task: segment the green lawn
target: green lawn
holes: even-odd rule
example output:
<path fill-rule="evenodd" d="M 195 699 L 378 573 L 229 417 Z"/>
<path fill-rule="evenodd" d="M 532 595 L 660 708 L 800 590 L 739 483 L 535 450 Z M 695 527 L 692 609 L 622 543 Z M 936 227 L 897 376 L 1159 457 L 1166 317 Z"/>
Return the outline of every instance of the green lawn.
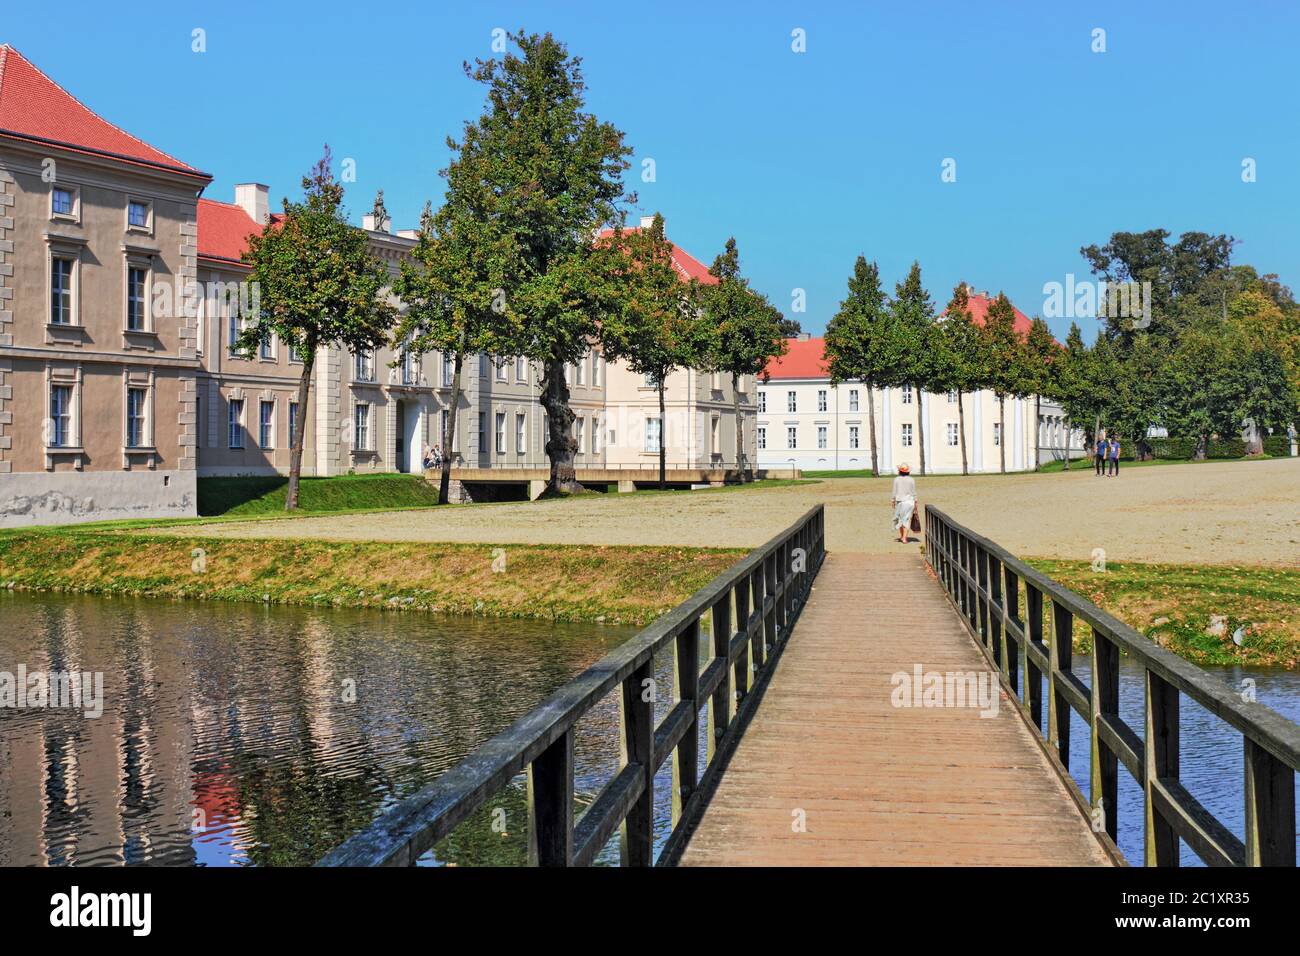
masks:
<path fill-rule="evenodd" d="M 300 479 L 299 508 L 303 513 L 314 513 L 423 507 L 437 505 L 437 488 L 416 475 L 400 474 L 378 474 Z M 245 516 L 283 514 L 288 481 L 284 476 L 198 478 L 198 511 L 200 516 Z"/>
<path fill-rule="evenodd" d="M 1212 566 L 1110 562 L 1104 571 L 1093 571 L 1089 562 L 1029 559 L 1028 563 L 1167 648 L 1197 664 L 1219 665 L 1244 664 L 1300 667 L 1300 568 L 1251 566 Z M 1076 644 L 1086 648 L 1090 642 L 1090 634 L 1076 622 Z M 1224 617 L 1222 634 L 1206 633 L 1214 616 Z M 1231 635 L 1240 628 L 1242 644 L 1236 645 Z"/>

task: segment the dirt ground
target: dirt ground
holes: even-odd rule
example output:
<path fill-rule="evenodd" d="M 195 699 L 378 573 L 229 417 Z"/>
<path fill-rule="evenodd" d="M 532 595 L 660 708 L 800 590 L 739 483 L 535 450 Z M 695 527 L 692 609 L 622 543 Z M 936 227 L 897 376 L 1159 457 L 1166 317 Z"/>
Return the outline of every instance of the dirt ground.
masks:
<path fill-rule="evenodd" d="M 1095 547 L 1105 548 L 1107 560 L 1180 563 L 1300 565 L 1300 458 L 1128 468 L 1115 478 L 1097 478 L 1088 466 L 1062 473 L 916 478 L 922 504 L 936 504 L 957 520 L 1021 555 L 1088 561 Z M 276 537 L 363 540 L 581 544 L 641 544 L 752 547 L 764 542 L 819 502 L 826 505 L 829 550 L 880 553 L 902 549 L 891 535 L 888 479 L 841 478 L 794 486 L 713 490 L 630 496 L 591 494 L 566 500 L 449 507 L 425 510 L 186 526 L 181 533 L 246 538 Z"/>

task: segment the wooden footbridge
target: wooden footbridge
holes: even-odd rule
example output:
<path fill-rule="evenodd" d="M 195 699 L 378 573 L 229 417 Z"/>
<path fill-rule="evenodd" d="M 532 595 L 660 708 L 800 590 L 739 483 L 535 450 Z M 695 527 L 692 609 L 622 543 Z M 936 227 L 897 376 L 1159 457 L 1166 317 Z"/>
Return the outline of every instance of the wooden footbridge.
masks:
<path fill-rule="evenodd" d="M 826 555 L 823 508 L 818 507 L 569 683 L 518 722 L 330 853 L 322 865 L 410 865 L 526 771 L 528 776 L 530 857 L 540 865 L 589 865 L 617 833 L 623 865 L 1123 865 L 1116 843 L 1119 768 L 1131 774 L 1144 792 L 1145 864 L 1177 866 L 1182 844 L 1210 865 L 1296 865 L 1295 773 L 1300 767 L 1300 728 L 1147 639 L 934 508 L 926 508 L 924 559 L 900 544 L 898 556 Z M 1179 702 L 1184 695 L 1220 718 L 1245 749 L 1244 840 L 1219 821 L 1179 782 Z M 574 729 L 579 719 L 610 693 L 619 695 L 622 718 L 619 770 L 580 815 L 574 816 Z M 1120 651 L 1141 665 L 1145 678 L 1145 727 L 1133 729 L 1119 715 Z M 1088 725 L 1089 792 L 1086 796 L 1067 772 L 1072 710 Z M 672 650 L 676 686 L 657 720 L 651 669 L 657 652 Z M 1095 648 L 1087 683 L 1072 668 L 1072 636 L 1077 625 L 1090 629 Z M 672 765 L 671 819 L 655 827 L 654 799 L 659 769 Z"/>

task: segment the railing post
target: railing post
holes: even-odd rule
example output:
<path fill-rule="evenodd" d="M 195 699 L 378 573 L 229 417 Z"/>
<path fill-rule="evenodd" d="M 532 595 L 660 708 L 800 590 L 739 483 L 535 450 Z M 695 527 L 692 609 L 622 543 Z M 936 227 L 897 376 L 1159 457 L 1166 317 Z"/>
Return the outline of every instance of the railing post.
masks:
<path fill-rule="evenodd" d="M 1144 862 L 1146 866 L 1175 867 L 1179 865 L 1179 840 L 1175 830 L 1155 809 L 1153 797 L 1154 782 L 1163 778 L 1177 778 L 1179 774 L 1179 694 L 1176 688 L 1149 670 L 1145 670 L 1146 688 L 1144 763 L 1145 851 Z"/>
<path fill-rule="evenodd" d="M 573 854 L 573 794 L 574 760 L 572 731 L 566 731 L 540 754 L 529 767 L 529 788 L 531 799 L 530 855 L 535 857 L 537 865 L 545 867 L 561 867 L 571 865 Z"/>
<path fill-rule="evenodd" d="M 710 713 L 708 743 L 708 762 L 712 765 L 717 743 L 725 733 L 730 723 L 732 697 L 731 674 L 731 662 L 729 658 L 730 620 L 730 591 L 712 607 L 711 627 L 714 657 L 722 660 L 722 678 L 712 697 Z"/>
<path fill-rule="evenodd" d="M 1021 637 L 1017 641 L 1016 653 L 1011 653 L 1009 645 L 1005 663 L 1008 681 L 1013 691 L 1019 696 L 1020 686 L 1018 665 L 1024 639 L 1024 626 L 1019 617 L 1019 578 L 1011 567 L 1003 565 L 1004 582 L 1003 611 L 1003 621 L 1004 635 L 1008 629 L 1008 622 L 1016 622 L 1021 632 Z"/>
<path fill-rule="evenodd" d="M 777 639 L 777 608 L 776 587 L 777 583 L 776 570 L 776 559 L 775 552 L 763 560 L 763 571 L 765 583 L 765 592 L 763 618 L 763 628 L 765 648 L 765 655 L 775 651 Z M 773 606 L 769 609 L 765 608 L 767 598 L 771 598 Z"/>
<path fill-rule="evenodd" d="M 629 812 L 622 826 L 621 839 L 621 860 L 623 866 L 650 866 L 653 862 L 653 770 L 654 704 L 652 660 L 647 660 L 622 682 L 622 692 L 623 757 L 625 765 L 637 765 L 642 769 L 644 778 L 643 790 Z"/>
<path fill-rule="evenodd" d="M 749 662 L 749 643 L 747 634 L 744 640 L 740 643 L 734 669 L 736 691 L 739 699 L 743 700 L 748 694 L 751 684 L 751 676 Z M 749 590 L 747 580 L 742 579 L 730 590 L 734 593 L 735 605 L 735 622 L 732 631 L 743 633 L 748 624 L 749 612 Z"/>
<path fill-rule="evenodd" d="M 1052 601 L 1052 628 L 1050 632 L 1050 648 L 1051 672 L 1048 676 L 1048 718 L 1049 744 L 1056 748 L 1062 764 L 1068 769 L 1070 742 L 1070 705 L 1060 694 L 1057 687 L 1057 675 L 1064 671 L 1070 671 L 1072 664 L 1072 647 L 1073 617 L 1072 612 Z"/>
<path fill-rule="evenodd" d="M 1100 737 L 1100 719 L 1103 715 L 1110 717 L 1118 715 L 1119 669 L 1119 652 L 1117 647 L 1094 627 L 1093 632 L 1092 680 L 1090 726 L 1090 800 L 1094 813 L 1100 807 L 1104 814 L 1106 829 L 1113 841 L 1117 835 L 1118 757 Z"/>
<path fill-rule="evenodd" d="M 695 617 L 676 638 L 676 667 L 675 671 L 676 699 L 690 705 L 691 714 L 687 729 L 674 751 L 672 816 L 674 827 L 680 818 L 682 809 L 698 785 L 698 762 L 699 660 L 700 620 Z"/>
<path fill-rule="evenodd" d="M 989 639 L 994 649 L 995 659 L 1004 674 L 1007 670 L 1007 640 L 1003 622 L 1003 610 L 1005 602 L 1002 589 L 1003 571 L 1000 559 L 996 559 L 990 554 L 986 554 L 987 564 L 987 584 L 990 594 L 990 604 L 988 617 Z"/>
<path fill-rule="evenodd" d="M 1042 727 L 1042 702 L 1043 694 L 1041 670 L 1029 655 L 1028 650 L 1031 643 L 1039 647 L 1045 646 L 1043 640 L 1043 593 L 1035 586 L 1026 582 L 1026 605 L 1027 627 L 1023 649 L 1026 680 L 1026 702 L 1029 706 L 1030 718 L 1037 729 Z"/>
<path fill-rule="evenodd" d="M 991 644 L 991 634 L 988 624 L 990 610 L 987 596 L 988 590 L 988 567 L 989 555 L 982 545 L 977 545 L 975 553 L 977 590 L 977 626 L 981 641 L 987 648 Z M 993 653 L 996 661 L 1000 656 L 998 649 L 993 645 Z"/>
<path fill-rule="evenodd" d="M 1295 771 L 1246 736 L 1244 743 L 1246 862 L 1248 866 L 1296 866 L 1296 816 Z"/>
<path fill-rule="evenodd" d="M 748 636 L 754 668 L 756 673 L 764 667 L 766 660 L 764 644 L 764 629 L 762 625 L 762 610 L 763 606 L 765 578 L 761 562 L 748 577 L 743 586 L 752 597 L 752 602 L 747 609 L 744 625 L 748 632 L 751 616 L 757 612 L 760 618 L 757 626 Z"/>

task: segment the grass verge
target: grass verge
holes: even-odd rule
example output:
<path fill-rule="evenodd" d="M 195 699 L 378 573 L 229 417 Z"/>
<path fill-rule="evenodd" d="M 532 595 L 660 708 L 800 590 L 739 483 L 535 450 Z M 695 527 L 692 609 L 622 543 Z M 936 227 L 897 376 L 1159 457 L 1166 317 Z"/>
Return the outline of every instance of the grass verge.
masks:
<path fill-rule="evenodd" d="M 565 621 L 644 625 L 679 603 L 746 553 L 741 550 L 675 548 L 361 543 L 229 539 L 67 531 L 29 531 L 0 535 L 0 584 L 17 589 L 181 599 L 220 600 L 473 614 Z"/>
<path fill-rule="evenodd" d="M 318 513 L 368 509 L 373 510 L 408 507 L 430 507 L 437 504 L 438 494 L 435 486 L 415 475 L 388 473 L 300 479 L 299 508 L 304 512 Z M 283 514 L 288 482 L 285 476 L 263 476 L 198 478 L 198 511 L 201 516 L 241 516 Z"/>
<path fill-rule="evenodd" d="M 1089 562 L 1029 559 L 1030 564 L 1166 648 L 1197 664 L 1300 667 L 1300 569 L 1259 566 L 1208 566 L 1109 562 L 1103 572 L 1092 571 Z M 1075 646 L 1090 651 L 1090 633 L 1076 622 Z"/>

